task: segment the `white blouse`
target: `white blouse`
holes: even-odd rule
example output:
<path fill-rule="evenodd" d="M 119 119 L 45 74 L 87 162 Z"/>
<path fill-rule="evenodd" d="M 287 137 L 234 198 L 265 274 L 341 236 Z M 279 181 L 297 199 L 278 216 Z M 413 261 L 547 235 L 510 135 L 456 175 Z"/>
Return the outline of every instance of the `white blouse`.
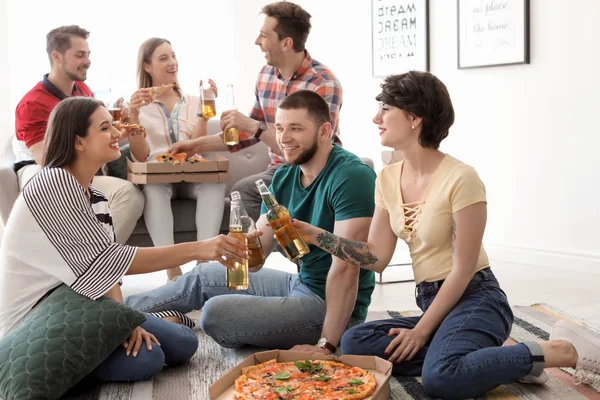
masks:
<path fill-rule="evenodd" d="M 51 290 L 64 283 L 76 292 L 92 299 L 97 299 L 118 283 L 132 264 L 137 248 L 116 243 L 107 198 L 90 186 L 91 200 L 73 175 L 61 168 L 43 168 L 24 188 L 12 210 L 4 232 L 0 252 L 0 339 L 21 323 L 34 306 Z"/>
<path fill-rule="evenodd" d="M 146 133 L 146 138 L 149 148 L 149 155 L 147 160 L 135 160 L 142 162 L 146 161 L 151 162 L 156 162 L 155 156 L 161 154 L 166 153 L 171 146 L 178 141 L 190 139 L 193 133 L 197 119 L 197 115 L 200 111 L 200 100 L 198 96 L 191 96 L 182 94 L 182 98 L 176 103 L 170 114 L 166 108 L 161 102 L 155 100 L 150 104 L 140 109 L 139 120 L 141 125 L 144 126 Z"/>

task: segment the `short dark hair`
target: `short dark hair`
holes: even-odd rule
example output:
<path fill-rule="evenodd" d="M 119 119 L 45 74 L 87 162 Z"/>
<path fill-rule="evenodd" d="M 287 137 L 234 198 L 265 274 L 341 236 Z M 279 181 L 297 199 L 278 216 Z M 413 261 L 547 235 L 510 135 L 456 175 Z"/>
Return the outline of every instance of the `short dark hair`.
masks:
<path fill-rule="evenodd" d="M 299 90 L 287 96 L 281 103 L 278 108 L 286 110 L 293 109 L 306 109 L 310 117 L 318 127 L 320 127 L 327 122 L 331 123 L 331 118 L 328 104 L 318 93 L 308 90 Z"/>
<path fill-rule="evenodd" d="M 77 36 L 87 40 L 88 39 L 90 32 L 76 25 L 70 25 L 68 26 L 62 26 L 54 29 L 49 32 L 46 37 L 46 49 L 51 65 L 52 63 L 52 52 L 55 50 L 62 54 L 64 54 L 71 46 L 71 36 Z"/>
<path fill-rule="evenodd" d="M 92 98 L 77 96 L 79 97 L 72 97 L 62 100 L 55 108 L 50 115 L 45 137 L 45 144 L 43 160 L 43 166 L 48 167 L 63 167 L 71 165 L 75 158 L 75 147 L 76 137 L 87 137 L 89 128 L 91 124 L 91 115 L 100 107 L 104 107 L 101 102 Z"/>
<path fill-rule="evenodd" d="M 388 76 L 381 86 L 382 92 L 377 96 L 376 100 L 388 105 L 396 107 L 423 119 L 421 134 L 418 141 L 422 147 L 437 149 L 444 138 L 448 137 L 449 129 L 453 124 L 455 116 L 450 96 L 446 87 L 436 76 L 427 72 L 411 71 L 403 74 Z"/>
<path fill-rule="evenodd" d="M 267 16 L 277 19 L 278 23 L 275 29 L 279 40 L 289 37 L 293 39 L 293 49 L 297 52 L 301 52 L 305 50 L 305 44 L 311 28 L 310 14 L 297 4 L 285 1 L 281 1 L 265 5 L 261 12 Z"/>

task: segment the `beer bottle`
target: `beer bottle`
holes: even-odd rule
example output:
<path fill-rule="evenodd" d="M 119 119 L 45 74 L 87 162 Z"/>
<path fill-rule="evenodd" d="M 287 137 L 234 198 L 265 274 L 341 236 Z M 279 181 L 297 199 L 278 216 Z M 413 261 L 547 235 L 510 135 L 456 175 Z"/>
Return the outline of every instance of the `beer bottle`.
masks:
<path fill-rule="evenodd" d="M 255 182 L 263 201 L 267 209 L 267 218 L 271 227 L 274 232 L 278 242 L 289 260 L 296 263 L 303 256 L 310 252 L 309 248 L 292 222 L 287 208 L 279 204 L 273 195 L 265 184 L 261 178 Z"/>
<path fill-rule="evenodd" d="M 202 117 L 208 120 L 209 119 L 216 116 L 216 102 L 215 95 L 211 88 L 205 89 L 200 82 L 199 89 L 200 97 L 202 112 Z"/>
<path fill-rule="evenodd" d="M 229 290 L 244 290 L 248 289 L 248 260 L 244 259 L 241 263 L 231 259 L 230 263 L 235 269 L 227 269 L 227 286 Z M 241 203 L 232 199 L 230 209 L 230 229 L 229 236 L 233 237 L 241 241 L 247 245 L 248 243 L 246 236 L 243 231 L 243 228 L 241 216 Z"/>
<path fill-rule="evenodd" d="M 224 144 L 230 146 L 239 144 L 239 132 L 237 128 L 228 128 L 223 133 L 223 138 Z M 237 109 L 235 105 L 233 86 L 232 84 L 228 84 L 226 90 L 226 102 L 225 111 L 233 110 Z"/>
<path fill-rule="evenodd" d="M 259 271 L 263 266 L 265 262 L 265 257 L 261 242 L 255 222 L 247 213 L 241 200 L 241 195 L 237 190 L 230 193 L 232 201 L 238 201 L 240 205 L 240 217 L 242 224 L 243 233 L 246 235 L 248 242 L 248 248 L 251 252 L 248 262 L 248 269 L 250 273 Z"/>

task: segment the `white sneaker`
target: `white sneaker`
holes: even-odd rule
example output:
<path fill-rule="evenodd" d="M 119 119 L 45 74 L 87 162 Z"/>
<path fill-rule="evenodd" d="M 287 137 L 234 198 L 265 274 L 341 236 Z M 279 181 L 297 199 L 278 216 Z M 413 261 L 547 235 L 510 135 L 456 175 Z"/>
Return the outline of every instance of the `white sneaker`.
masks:
<path fill-rule="evenodd" d="M 531 384 L 535 384 L 542 385 L 546 383 L 549 379 L 549 378 L 546 372 L 542 370 L 542 373 L 538 376 L 531 375 L 527 375 L 523 377 L 518 380 L 520 383 Z"/>
<path fill-rule="evenodd" d="M 574 379 L 574 384 L 592 384 L 594 381 L 594 375 L 600 375 L 600 338 L 595 336 L 588 330 L 567 321 L 558 321 L 554 325 L 550 335 L 550 340 L 565 340 L 571 343 L 578 353 L 578 359 L 575 370 Z"/>

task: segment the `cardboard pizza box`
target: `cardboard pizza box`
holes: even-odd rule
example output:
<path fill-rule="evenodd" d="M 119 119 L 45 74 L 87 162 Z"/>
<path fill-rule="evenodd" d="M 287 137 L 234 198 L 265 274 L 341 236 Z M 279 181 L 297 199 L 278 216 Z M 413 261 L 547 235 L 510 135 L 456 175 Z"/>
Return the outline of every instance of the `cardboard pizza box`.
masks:
<path fill-rule="evenodd" d="M 183 164 L 183 172 L 207 172 L 218 171 L 222 172 L 225 171 L 229 171 L 229 159 L 226 158 L 220 155 L 216 154 L 213 159 L 209 159 L 209 161 L 190 163 L 187 162 Z"/>
<path fill-rule="evenodd" d="M 183 173 L 183 165 L 174 165 L 166 163 L 150 162 L 134 162 L 127 158 L 128 173 L 139 174 L 164 174 Z"/>
<path fill-rule="evenodd" d="M 129 172 L 128 175 L 128 180 L 135 184 L 173 183 L 187 182 L 194 183 L 210 183 L 227 182 L 229 178 L 229 172 L 213 172 L 191 173 L 167 174 L 162 173 L 160 174 L 136 174 Z"/>
<path fill-rule="evenodd" d="M 215 155 L 214 158 L 203 162 L 191 163 L 187 162 L 179 165 L 173 165 L 169 163 L 147 162 L 134 162 L 128 159 L 128 180 L 136 184 L 171 183 L 189 182 L 196 183 L 207 183 L 227 182 L 229 178 L 229 160 L 223 156 Z"/>
<path fill-rule="evenodd" d="M 330 360 L 344 363 L 351 366 L 356 366 L 364 369 L 371 373 L 375 376 L 377 384 L 375 392 L 365 400 L 387 400 L 390 396 L 389 381 L 392 370 L 392 363 L 386 360 L 373 356 L 361 356 L 345 355 L 340 357 L 328 356 L 316 353 L 308 353 L 284 350 L 272 350 L 270 351 L 258 352 L 248 357 L 218 380 L 213 383 L 209 388 L 209 392 L 210 400 L 230 400 L 234 399 L 233 394 L 235 381 L 242 373 L 242 368 L 258 364 L 274 359 L 278 362 L 288 362 L 310 360 Z"/>
<path fill-rule="evenodd" d="M 188 172 L 222 172 L 229 171 L 229 159 L 217 154 L 214 158 L 207 161 L 192 163 L 187 162 L 178 165 L 174 165 L 169 163 L 147 162 L 134 162 L 129 159 L 127 160 L 128 170 L 134 174 L 170 174 Z"/>

